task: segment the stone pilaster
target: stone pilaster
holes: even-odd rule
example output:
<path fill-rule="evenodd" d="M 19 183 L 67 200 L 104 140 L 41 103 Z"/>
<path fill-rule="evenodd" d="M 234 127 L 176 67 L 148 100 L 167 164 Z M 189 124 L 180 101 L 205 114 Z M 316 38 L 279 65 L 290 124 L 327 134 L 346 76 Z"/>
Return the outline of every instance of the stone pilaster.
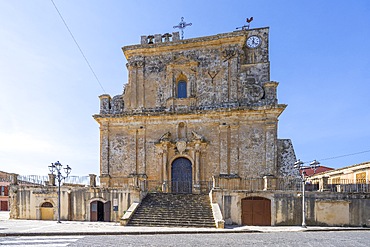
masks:
<path fill-rule="evenodd" d="M 228 174 L 228 149 L 229 151 L 228 142 L 228 134 L 229 126 L 225 124 L 226 125 L 221 124 L 219 127 L 220 145 L 219 143 L 220 150 L 219 154 L 220 174 Z"/>
<path fill-rule="evenodd" d="M 276 174 L 277 164 L 277 155 L 276 157 L 277 149 L 277 141 L 276 124 L 275 122 L 271 122 L 266 124 L 266 140 L 265 144 L 266 152 L 266 173 L 269 174 L 274 175 Z"/>
<path fill-rule="evenodd" d="M 230 150 L 230 174 L 239 174 L 239 135 L 238 130 L 239 132 L 239 126 L 237 125 L 234 125 L 230 126 L 230 144 L 229 142 Z"/>
<path fill-rule="evenodd" d="M 137 155 L 137 168 L 138 174 L 146 174 L 146 158 L 145 139 L 145 129 L 142 127 L 139 128 L 141 129 L 138 129 L 136 133 L 137 133 L 136 149 Z"/>
<path fill-rule="evenodd" d="M 195 145 L 195 184 L 199 184 L 200 180 L 200 156 L 201 152 L 200 149 L 200 145 L 201 144 L 197 143 Z"/>
<path fill-rule="evenodd" d="M 144 108 L 145 106 L 145 88 L 144 69 L 144 61 L 139 61 L 141 62 L 137 62 L 136 76 L 137 98 L 137 104 L 136 108 Z"/>
<path fill-rule="evenodd" d="M 103 122 L 100 127 L 100 147 L 101 151 L 100 162 L 101 167 L 100 168 L 101 174 L 102 176 L 109 175 L 109 123 L 107 122 Z"/>

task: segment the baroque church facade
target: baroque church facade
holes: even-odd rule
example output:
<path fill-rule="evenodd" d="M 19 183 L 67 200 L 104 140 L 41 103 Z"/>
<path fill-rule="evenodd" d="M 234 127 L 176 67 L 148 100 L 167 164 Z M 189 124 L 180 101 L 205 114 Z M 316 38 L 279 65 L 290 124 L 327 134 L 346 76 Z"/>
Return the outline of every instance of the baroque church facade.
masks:
<path fill-rule="evenodd" d="M 128 82 L 122 94 L 112 98 L 106 94 L 100 96 L 100 113 L 93 116 L 100 126 L 100 180 L 103 187 L 123 186 L 133 179 L 138 187 L 144 184 L 150 187 L 160 188 L 163 192 L 200 193 L 210 190 L 208 182 L 218 177 L 242 179 L 285 176 L 290 173 L 295 158 L 291 140 L 279 140 L 277 136 L 279 116 L 287 106 L 278 103 L 277 94 L 278 83 L 270 80 L 269 44 L 269 28 L 258 28 L 192 39 L 180 40 L 178 33 L 141 37 L 141 44 L 123 47 L 122 49 L 127 60 Z"/>
<path fill-rule="evenodd" d="M 128 82 L 122 94 L 112 97 L 106 94 L 100 96 L 100 112 L 93 116 L 100 127 L 100 185 L 96 185 L 96 175 L 90 174 L 89 186 L 63 183 L 60 194 L 61 208 L 61 220 L 102 221 L 120 221 L 122 225 L 139 222 L 145 205 L 162 207 L 143 215 L 141 224 L 149 225 L 149 220 L 159 223 L 176 204 L 178 221 L 172 223 L 176 225 L 185 224 L 192 217 L 199 222 L 204 217 L 210 221 L 207 226 L 223 228 L 225 224 L 252 225 L 300 225 L 302 221 L 302 205 L 307 208 L 307 225 L 358 226 L 369 224 L 370 214 L 370 193 L 356 193 L 334 190 L 326 177 L 317 178 L 318 188 L 306 192 L 305 201 L 303 205 L 301 189 L 302 181 L 293 166 L 296 159 L 292 143 L 289 139 L 278 139 L 278 119 L 287 106 L 278 102 L 277 91 L 278 83 L 270 80 L 269 43 L 269 28 L 256 28 L 190 39 L 180 39 L 179 33 L 150 35 L 141 37 L 141 44 L 122 47 L 127 60 Z M 54 173 L 45 184 L 25 183 L 17 180 L 17 174 L 13 174 L 9 187 L 10 217 L 16 219 L 57 220 L 58 190 Z M 190 209 L 195 210 L 194 214 L 187 214 Z M 199 214 L 209 210 L 209 215 Z"/>

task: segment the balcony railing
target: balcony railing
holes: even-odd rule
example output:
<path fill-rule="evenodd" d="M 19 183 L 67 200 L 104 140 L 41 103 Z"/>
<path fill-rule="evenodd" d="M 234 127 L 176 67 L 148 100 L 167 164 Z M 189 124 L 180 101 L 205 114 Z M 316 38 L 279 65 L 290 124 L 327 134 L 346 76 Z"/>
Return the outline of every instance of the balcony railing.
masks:
<path fill-rule="evenodd" d="M 328 184 L 328 190 L 332 192 L 350 192 L 358 193 L 356 192 L 370 193 L 370 181 L 366 179 L 354 179 L 356 180 L 350 179 L 329 179 Z"/>

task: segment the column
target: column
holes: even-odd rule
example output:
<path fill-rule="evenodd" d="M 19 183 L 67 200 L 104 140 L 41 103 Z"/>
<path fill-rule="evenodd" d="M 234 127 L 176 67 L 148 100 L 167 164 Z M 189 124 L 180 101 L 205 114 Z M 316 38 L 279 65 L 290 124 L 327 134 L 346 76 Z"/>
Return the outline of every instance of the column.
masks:
<path fill-rule="evenodd" d="M 141 108 L 145 107 L 145 102 L 144 104 L 145 98 L 145 89 L 144 82 L 145 84 L 144 75 L 144 61 L 138 61 L 137 64 L 136 84 L 137 86 L 137 108 Z"/>
<path fill-rule="evenodd" d="M 162 161 L 161 159 L 162 165 L 162 175 L 163 179 L 162 184 L 162 191 L 165 193 L 169 192 L 169 186 L 170 182 L 168 180 L 168 167 L 167 169 L 168 156 L 167 143 L 162 146 Z"/>
<path fill-rule="evenodd" d="M 276 155 L 277 151 L 277 146 L 276 144 L 277 140 L 276 126 L 276 122 L 269 122 L 271 123 L 267 123 L 266 128 L 266 173 L 271 175 L 275 175 L 276 171 L 276 167 L 277 159 Z"/>
<path fill-rule="evenodd" d="M 220 134 L 219 132 L 220 138 L 220 153 L 219 151 L 220 174 L 228 174 L 228 139 L 228 125 L 224 124 L 226 125 L 221 124 L 219 128 Z"/>
<path fill-rule="evenodd" d="M 109 123 L 107 122 L 103 122 L 100 127 L 100 145 L 101 153 L 100 159 L 101 168 L 100 166 L 101 174 L 102 176 L 107 175 L 109 175 Z"/>
<path fill-rule="evenodd" d="M 130 99 L 128 103 L 129 103 L 129 108 L 133 109 L 137 107 L 137 68 L 136 64 L 132 62 L 133 63 L 129 63 L 128 69 L 129 67 L 129 83 L 131 84 L 130 91 Z"/>
<path fill-rule="evenodd" d="M 195 145 L 195 184 L 199 184 L 200 182 L 200 145 L 201 144 L 197 143 Z"/>
<path fill-rule="evenodd" d="M 230 126 L 230 140 L 229 144 L 230 148 L 230 174 L 239 174 L 239 158 L 238 160 L 239 152 L 239 132 L 238 134 L 239 126 L 237 125 L 234 125 Z"/>
<path fill-rule="evenodd" d="M 136 149 L 137 155 L 137 168 L 138 174 L 146 174 L 146 158 L 145 139 L 145 130 L 143 127 L 139 127 L 141 128 L 137 130 L 137 139 L 136 143 L 137 145 Z"/>
<path fill-rule="evenodd" d="M 167 148 L 163 150 L 162 160 L 163 174 L 163 180 L 166 182 L 168 182 L 168 174 L 167 163 L 168 155 Z"/>

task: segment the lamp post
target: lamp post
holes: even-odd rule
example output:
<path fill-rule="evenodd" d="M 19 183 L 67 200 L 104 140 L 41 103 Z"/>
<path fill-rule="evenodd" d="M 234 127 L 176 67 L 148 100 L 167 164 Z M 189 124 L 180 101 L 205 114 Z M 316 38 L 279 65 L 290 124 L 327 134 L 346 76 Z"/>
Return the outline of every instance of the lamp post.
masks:
<path fill-rule="evenodd" d="M 60 197 L 61 185 L 61 181 L 68 177 L 71 171 L 71 169 L 68 165 L 64 168 L 61 167 L 63 167 L 61 163 L 58 161 L 54 163 L 53 164 L 52 162 L 50 166 L 48 166 L 51 173 L 51 174 L 55 174 L 53 173 L 56 172 L 56 177 L 58 181 L 58 214 L 57 223 L 61 223 L 60 218 L 60 207 L 61 201 Z M 61 172 L 63 168 L 66 175 L 64 177 Z"/>
<path fill-rule="evenodd" d="M 309 168 L 313 169 L 315 174 L 316 169 L 320 166 L 320 162 L 319 162 L 315 160 L 311 162 L 309 166 L 304 166 L 304 162 L 302 162 L 299 158 L 294 164 L 294 168 L 298 170 L 298 171 L 302 171 L 301 175 L 302 181 L 302 227 L 304 228 L 308 227 L 306 225 L 306 215 L 305 196 L 305 184 L 306 180 L 305 177 L 305 173 L 304 169 Z"/>

